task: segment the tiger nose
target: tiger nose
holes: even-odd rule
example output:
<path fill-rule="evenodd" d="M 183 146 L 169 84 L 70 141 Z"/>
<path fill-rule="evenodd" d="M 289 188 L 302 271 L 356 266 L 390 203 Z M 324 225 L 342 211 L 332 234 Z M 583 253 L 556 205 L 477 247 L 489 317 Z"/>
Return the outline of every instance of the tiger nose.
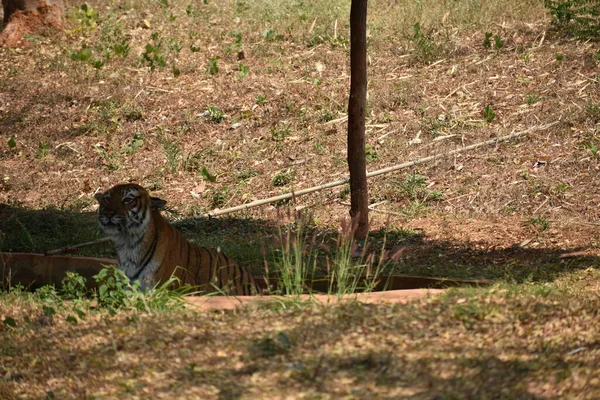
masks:
<path fill-rule="evenodd" d="M 104 211 L 103 213 L 103 217 L 104 216 L 108 218 L 113 218 L 111 217 L 115 216 L 115 212 L 113 211 Z"/>

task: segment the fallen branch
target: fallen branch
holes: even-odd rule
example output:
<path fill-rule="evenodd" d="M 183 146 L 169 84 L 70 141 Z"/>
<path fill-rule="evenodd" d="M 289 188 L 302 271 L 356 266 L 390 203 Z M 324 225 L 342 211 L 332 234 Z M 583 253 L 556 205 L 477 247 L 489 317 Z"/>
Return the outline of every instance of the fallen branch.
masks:
<path fill-rule="evenodd" d="M 46 251 L 43 255 L 54 255 L 73 252 L 78 249 L 83 247 L 92 246 L 98 244 L 104 243 L 110 240 L 109 236 L 96 240 L 70 246 L 58 249 Z"/>
<path fill-rule="evenodd" d="M 510 140 L 527 134 L 536 131 L 544 130 L 555 125 L 560 121 L 556 121 L 551 123 L 539 126 L 535 126 L 522 131 L 471 145 L 462 147 L 445 153 L 442 153 L 407 162 L 390 167 L 367 173 L 367 177 L 372 177 L 403 169 L 435 160 L 453 155 L 462 152 L 471 150 L 488 145 Z M 348 178 L 300 190 L 272 197 L 225 209 L 213 211 L 192 217 L 198 219 L 210 218 L 252 208 L 263 205 L 331 188 L 350 183 Z"/>

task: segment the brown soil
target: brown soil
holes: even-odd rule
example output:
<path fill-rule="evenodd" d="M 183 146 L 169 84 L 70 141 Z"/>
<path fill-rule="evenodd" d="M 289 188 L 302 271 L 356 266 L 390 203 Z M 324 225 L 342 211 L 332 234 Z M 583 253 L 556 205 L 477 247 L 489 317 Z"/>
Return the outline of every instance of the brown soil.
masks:
<path fill-rule="evenodd" d="M 36 10 L 16 11 L 11 15 L 6 25 L 0 34 L 0 46 L 10 48 L 20 47 L 27 44 L 22 42 L 22 36 L 38 32 L 43 28 L 49 28 L 60 29 L 63 25 L 63 8 L 61 4 L 49 4 L 44 0 L 39 0 Z"/>

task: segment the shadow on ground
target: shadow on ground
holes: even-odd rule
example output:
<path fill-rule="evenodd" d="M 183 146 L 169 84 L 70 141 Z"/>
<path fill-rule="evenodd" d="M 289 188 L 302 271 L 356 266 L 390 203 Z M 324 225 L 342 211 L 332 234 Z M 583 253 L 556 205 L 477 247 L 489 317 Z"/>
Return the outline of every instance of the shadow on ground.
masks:
<path fill-rule="evenodd" d="M 108 386 L 121 395 L 164 393 L 175 398 L 191 398 L 199 391 L 210 390 L 219 399 L 253 398 L 266 385 L 269 390 L 281 393 L 298 392 L 358 398 L 447 399 L 545 399 L 562 398 L 555 392 L 563 380 L 570 380 L 567 388 L 579 394 L 600 390 L 597 380 L 589 381 L 586 386 L 577 386 L 574 378 L 583 371 L 595 371 L 596 365 L 592 359 L 577 359 L 570 355 L 575 344 L 551 346 L 541 340 L 530 344 L 527 333 L 517 333 L 514 344 L 499 332 L 498 339 L 503 341 L 503 345 L 491 346 L 486 340 L 500 325 L 481 319 L 474 331 L 465 332 L 460 322 L 434 320 L 440 304 L 406 306 L 401 308 L 386 306 L 368 306 L 352 303 L 347 305 L 305 314 L 306 318 L 294 318 L 294 313 L 286 313 L 286 330 L 276 329 L 271 324 L 284 317 L 276 313 L 238 316 L 234 313 L 210 315 L 202 318 L 192 314 L 160 315 L 149 318 L 107 318 L 100 329 L 119 333 L 109 339 L 89 342 L 89 336 L 98 336 L 98 326 L 74 325 L 69 328 L 68 340 L 60 339 L 61 326 L 53 327 L 34 325 L 38 332 L 58 331 L 54 334 L 39 334 L 35 343 L 52 349 L 43 362 L 30 362 L 38 356 L 30 350 L 31 341 L 15 335 L 3 350 L 5 356 L 23 356 L 23 370 L 16 365 L 7 376 L 18 376 L 29 382 L 41 377 L 47 382 L 79 382 L 81 375 L 90 377 L 85 386 L 73 384 L 68 389 L 70 394 L 85 398 Z M 528 310 L 529 324 L 542 327 L 548 315 Z M 588 337 L 577 344 L 591 351 L 598 347 L 598 342 Z M 431 329 L 417 329 L 423 321 L 418 318 L 425 318 Z M 584 306 L 586 312 L 594 312 L 595 303 Z M 162 354 L 170 354 L 172 361 L 165 363 Z M 456 340 L 440 333 L 456 334 Z M 238 323 L 242 325 L 243 333 L 235 330 Z M 47 385 L 43 389 L 55 388 L 59 384 Z M 241 318 L 250 319 L 251 324 L 244 323 Z M 233 356 L 224 356 L 223 348 Z M 507 325 L 517 324 L 518 317 Z M 161 374 L 160 382 L 153 377 Z M 441 305 L 450 308 L 456 304 Z"/>
<path fill-rule="evenodd" d="M 526 281 L 541 282 L 551 281 L 561 274 L 577 270 L 600 267 L 600 257 L 587 255 L 564 256 L 572 253 L 585 252 L 585 248 L 560 248 L 556 247 L 532 248 L 514 246 L 508 248 L 484 246 L 474 243 L 428 240 L 425 232 L 392 230 L 387 232 L 377 231 L 370 233 L 369 242 L 374 253 L 379 253 L 383 245 L 389 250 L 402 252 L 398 260 L 388 265 L 385 272 L 389 273 L 433 277 L 505 280 L 518 283 Z M 97 227 L 95 213 L 68 209 L 48 208 L 40 210 L 32 210 L 0 203 L 0 250 L 4 252 L 24 252 L 39 253 L 101 238 L 102 234 Z M 278 225 L 271 221 L 240 218 L 221 218 L 207 220 L 185 219 L 175 223 L 176 227 L 182 231 L 187 239 L 201 246 L 218 247 L 247 267 L 258 277 L 264 274 L 265 258 L 269 265 L 273 265 L 276 249 L 280 248 L 277 238 Z M 337 235 L 333 230 L 313 229 L 307 237 L 307 242 L 331 246 Z M 81 249 L 76 255 L 114 258 L 115 254 L 110 243 Z"/>

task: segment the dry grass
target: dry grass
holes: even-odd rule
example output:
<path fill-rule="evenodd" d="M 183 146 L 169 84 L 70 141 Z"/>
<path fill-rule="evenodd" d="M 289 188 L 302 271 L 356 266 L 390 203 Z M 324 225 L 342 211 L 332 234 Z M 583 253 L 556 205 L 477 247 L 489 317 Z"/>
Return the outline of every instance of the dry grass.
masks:
<path fill-rule="evenodd" d="M 400 306 L 351 304 L 325 307 L 288 304 L 286 309 L 247 309 L 236 312 L 197 313 L 192 311 L 150 315 L 123 313 L 111 318 L 102 311 L 86 310 L 85 321 L 74 316 L 75 324 L 64 321 L 67 315 L 75 316 L 68 306 L 49 319 L 44 317 L 39 303 L 28 301 L 21 295 L 4 295 L 0 304 L 0 316 L 11 315 L 17 327 L 0 326 L 1 375 L 0 395 L 4 398 L 164 398 L 174 399 L 337 398 L 470 399 L 597 398 L 600 392 L 599 369 L 598 320 L 600 277 L 596 271 L 588 270 L 551 284 L 535 285 L 503 285 L 484 290 L 456 290 L 444 295 Z"/>
<path fill-rule="evenodd" d="M 9 204 L 2 212 L 3 250 L 41 251 L 95 238 L 93 192 L 123 181 L 137 181 L 170 203 L 173 218 L 180 218 L 346 177 L 345 118 L 348 84 L 347 3 L 243 2 L 149 4 L 122 1 L 110 3 L 90 2 L 87 14 L 73 7 L 65 35 L 28 36 L 24 50 L 2 50 L 0 128 L 17 146 L 0 145 L 0 202 Z M 551 122 L 560 124 L 515 141 L 471 152 L 370 180 L 370 196 L 374 204 L 373 229 L 379 229 L 389 217 L 393 234 L 403 240 L 387 241 L 390 246 L 408 246 L 397 272 L 495 278 L 506 276 L 496 260 L 511 259 L 514 247 L 527 241 L 525 259 L 536 260 L 546 253 L 553 261 L 535 268 L 556 270 L 564 267 L 554 256 L 579 250 L 594 258 L 598 256 L 597 209 L 599 117 L 597 45 L 554 38 L 548 28 L 548 17 L 538 1 L 510 3 L 463 1 L 459 2 L 372 2 L 369 20 L 369 113 L 367 117 L 368 170 L 373 170 Z M 235 214 L 232 220 L 220 223 L 183 221 L 178 224 L 192 240 L 208 245 L 219 245 L 259 274 L 262 268 L 260 241 L 273 232 L 277 209 L 269 206 Z M 292 205 L 312 214 L 312 226 L 321 230 L 337 229 L 340 219 L 347 215 L 347 189 L 343 187 L 296 199 Z M 405 191 L 412 173 L 426 177 L 418 192 Z M 483 47 L 486 31 L 499 36 L 502 48 Z M 142 57 L 147 45 L 158 46 L 163 50 L 148 55 L 152 65 Z M 488 124 L 481 112 L 489 105 L 496 118 Z M 86 49 L 92 49 L 89 61 L 75 61 L 75 53 L 86 56 Z M 594 263 L 578 261 L 568 269 L 589 267 Z M 406 242 L 403 228 L 421 239 Z M 444 258 L 427 258 L 432 248 Z M 107 255 L 106 250 L 91 250 L 85 254 Z M 93 66 L 94 60 L 105 62 L 99 70 Z M 527 266 L 518 276 L 530 275 Z"/>
<path fill-rule="evenodd" d="M 600 237 L 598 233 L 600 117 L 598 44 L 554 37 L 541 1 L 381 1 L 369 2 L 369 94 L 367 138 L 370 171 L 558 120 L 560 124 L 520 139 L 370 180 L 374 241 L 381 241 L 381 229 L 390 218 L 387 244 L 393 251 L 404 247 L 403 257 L 394 267 L 397 272 L 436 276 L 487 277 L 525 284 L 457 294 L 404 306 L 361 306 L 242 311 L 231 314 L 118 315 L 115 319 L 93 311 L 76 325 L 66 324 L 62 310 L 48 327 L 38 320 L 40 304 L 2 297 L 0 317 L 14 316 L 18 328 L 1 327 L 0 396 L 40 398 L 48 391 L 70 398 L 168 397 L 229 398 L 273 397 L 293 393 L 311 398 L 598 398 L 597 298 Z M 346 110 L 348 86 L 348 2 L 231 1 L 215 2 L 143 2 L 138 1 L 88 2 L 98 15 L 70 9 L 66 33 L 29 36 L 23 49 L 1 50 L 0 65 L 0 213 L 1 250 L 39 251 L 96 238 L 93 192 L 123 181 L 136 181 L 169 201 L 173 218 L 182 218 L 346 177 Z M 273 233 L 278 210 L 270 206 L 236 214 L 228 220 L 177 223 L 187 236 L 204 245 L 219 245 L 258 274 L 262 273 L 261 239 Z M 297 199 L 289 204 L 312 215 L 310 227 L 325 236 L 337 230 L 341 218 L 347 216 L 347 192 L 344 187 Z M 500 36 L 502 48 L 484 48 L 485 32 Z M 488 123 L 483 112 L 488 105 L 496 117 Z M 142 57 L 149 44 L 163 50 Z M 108 248 L 85 253 L 106 255 Z M 416 186 L 417 174 L 426 178 Z"/>

